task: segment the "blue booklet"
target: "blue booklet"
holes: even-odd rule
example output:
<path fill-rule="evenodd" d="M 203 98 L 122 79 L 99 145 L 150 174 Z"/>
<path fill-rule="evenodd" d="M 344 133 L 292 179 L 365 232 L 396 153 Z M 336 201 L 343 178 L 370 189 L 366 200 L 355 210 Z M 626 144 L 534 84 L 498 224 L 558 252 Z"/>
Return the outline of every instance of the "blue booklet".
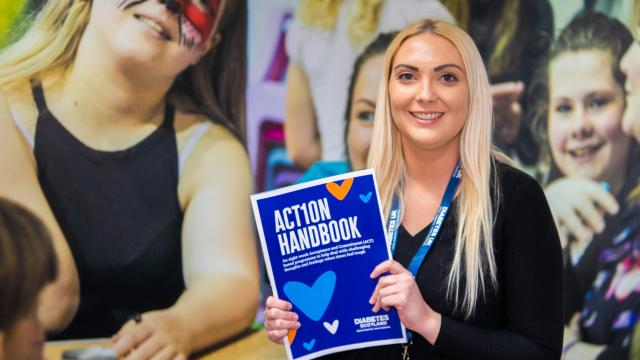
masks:
<path fill-rule="evenodd" d="M 301 326 L 297 331 L 291 331 L 285 342 L 288 359 L 310 359 L 344 350 L 406 342 L 406 333 L 395 309 L 374 313 L 368 301 L 378 281 L 369 277 L 375 266 L 392 257 L 386 237 L 375 179 L 372 170 L 364 170 L 317 180 L 251 196 L 252 204 L 266 265 L 274 296 L 292 303 L 294 312 L 299 315 Z"/>

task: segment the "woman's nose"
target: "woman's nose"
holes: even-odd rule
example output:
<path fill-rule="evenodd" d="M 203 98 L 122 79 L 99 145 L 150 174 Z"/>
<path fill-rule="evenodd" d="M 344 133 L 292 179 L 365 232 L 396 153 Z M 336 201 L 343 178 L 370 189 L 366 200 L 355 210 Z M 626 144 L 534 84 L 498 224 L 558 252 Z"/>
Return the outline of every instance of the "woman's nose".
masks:
<path fill-rule="evenodd" d="M 588 112 L 581 108 L 576 111 L 575 117 L 576 115 L 576 122 L 575 120 L 576 126 L 573 135 L 575 138 L 580 139 L 588 138 L 593 136 L 595 130 L 593 120 L 592 122 L 591 116 Z"/>
<path fill-rule="evenodd" d="M 424 79 L 420 84 L 416 97 L 419 103 L 430 103 L 435 101 L 437 97 L 433 85 L 428 79 Z"/>

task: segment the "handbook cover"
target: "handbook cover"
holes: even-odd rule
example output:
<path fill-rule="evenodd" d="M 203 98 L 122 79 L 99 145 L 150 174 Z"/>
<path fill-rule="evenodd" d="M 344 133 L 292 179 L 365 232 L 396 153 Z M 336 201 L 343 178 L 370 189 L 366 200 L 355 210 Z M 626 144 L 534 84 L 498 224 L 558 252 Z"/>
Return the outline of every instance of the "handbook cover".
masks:
<path fill-rule="evenodd" d="M 379 263 L 392 258 L 388 244 L 373 170 L 362 170 L 291 186 L 251 196 L 252 205 L 267 270 L 274 296 L 292 303 L 293 309 L 299 316 L 300 328 L 290 332 L 285 342 L 288 359 L 310 359 L 337 352 L 366 347 L 406 342 L 406 333 L 395 309 L 374 313 L 368 301 L 379 279 L 372 279 L 368 276 Z"/>

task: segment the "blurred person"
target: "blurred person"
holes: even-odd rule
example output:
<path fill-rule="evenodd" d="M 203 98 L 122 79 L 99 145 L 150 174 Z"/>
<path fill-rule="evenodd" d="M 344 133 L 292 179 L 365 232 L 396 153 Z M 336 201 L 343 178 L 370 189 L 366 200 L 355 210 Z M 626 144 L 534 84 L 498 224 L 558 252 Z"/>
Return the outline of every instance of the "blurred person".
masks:
<path fill-rule="evenodd" d="M 24 36 L 0 53 L 0 125 L 2 174 L 0 192 L 26 204 L 44 218 L 54 234 L 63 278 L 80 278 L 80 305 L 74 317 L 73 297 L 43 297 L 45 327 L 58 331 L 73 321 L 57 338 L 113 337 L 113 345 L 119 354 L 133 359 L 182 358 L 224 340 L 246 329 L 254 318 L 258 299 L 258 266 L 248 197 L 253 187 L 247 155 L 243 145 L 245 104 L 247 6 L 244 0 L 214 0 L 203 2 L 146 0 L 49 0 Z M 214 304 L 225 308 L 224 312 L 209 311 Z M 56 312 L 56 305 L 73 311 Z"/>
<path fill-rule="evenodd" d="M 347 161 L 320 161 L 313 164 L 309 169 L 298 181 L 303 182 L 366 168 L 367 158 L 370 146 L 373 121 L 377 99 L 378 84 L 382 75 L 384 56 L 385 51 L 397 33 L 382 33 L 363 50 L 356 60 L 349 84 L 346 110 L 344 115 L 345 121 L 344 137 L 346 145 Z"/>
<path fill-rule="evenodd" d="M 24 360 L 37 360 L 42 359 L 45 336 L 44 329 L 37 315 L 38 298 L 44 286 L 55 279 L 58 270 L 55 253 L 50 236 L 44 224 L 25 208 L 4 198 L 0 198 L 0 287 L 2 291 L 0 298 L 0 359 L 5 360 L 17 359 Z"/>
<path fill-rule="evenodd" d="M 626 77 L 625 85 L 627 105 L 623 119 L 622 126 L 624 131 L 635 137 L 636 141 L 640 141 L 640 38 L 640 1 L 636 0 L 633 13 L 633 26 L 632 30 L 636 38 L 631 44 L 622 58 L 620 63 L 621 69 Z"/>
<path fill-rule="evenodd" d="M 626 207 L 625 200 L 633 187 L 631 179 L 638 178 L 634 158 L 635 142 L 622 131 L 621 124 L 625 109 L 624 76 L 616 65 L 631 42 L 631 35 L 622 23 L 601 13 L 584 12 L 572 20 L 553 45 L 548 65 L 542 71 L 537 95 L 547 94 L 538 100 L 538 122 L 541 138 L 547 139 L 552 162 L 548 182 L 545 191 L 558 226 L 565 251 L 565 317 L 566 323 L 564 357 L 577 359 L 610 358 L 626 358 L 629 343 L 625 338 L 635 322 L 626 311 L 635 307 L 621 298 L 616 300 L 606 294 L 606 284 L 612 281 L 610 269 L 622 265 L 619 258 L 607 255 L 607 248 L 620 241 L 616 230 L 623 221 Z M 616 320 L 620 315 L 631 321 L 624 324 Z"/>

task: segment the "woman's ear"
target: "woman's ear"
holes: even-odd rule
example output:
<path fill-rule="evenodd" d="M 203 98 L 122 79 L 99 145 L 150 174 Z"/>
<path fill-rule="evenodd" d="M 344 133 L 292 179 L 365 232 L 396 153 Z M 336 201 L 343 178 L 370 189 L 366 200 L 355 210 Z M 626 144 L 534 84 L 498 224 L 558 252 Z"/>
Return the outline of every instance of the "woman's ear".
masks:
<path fill-rule="evenodd" d="M 190 65 L 194 65 L 198 63 L 202 57 L 203 56 L 207 53 L 213 48 L 214 48 L 220 43 L 222 36 L 220 33 L 214 33 L 210 38 L 208 42 L 204 45 L 200 54 Z"/>

